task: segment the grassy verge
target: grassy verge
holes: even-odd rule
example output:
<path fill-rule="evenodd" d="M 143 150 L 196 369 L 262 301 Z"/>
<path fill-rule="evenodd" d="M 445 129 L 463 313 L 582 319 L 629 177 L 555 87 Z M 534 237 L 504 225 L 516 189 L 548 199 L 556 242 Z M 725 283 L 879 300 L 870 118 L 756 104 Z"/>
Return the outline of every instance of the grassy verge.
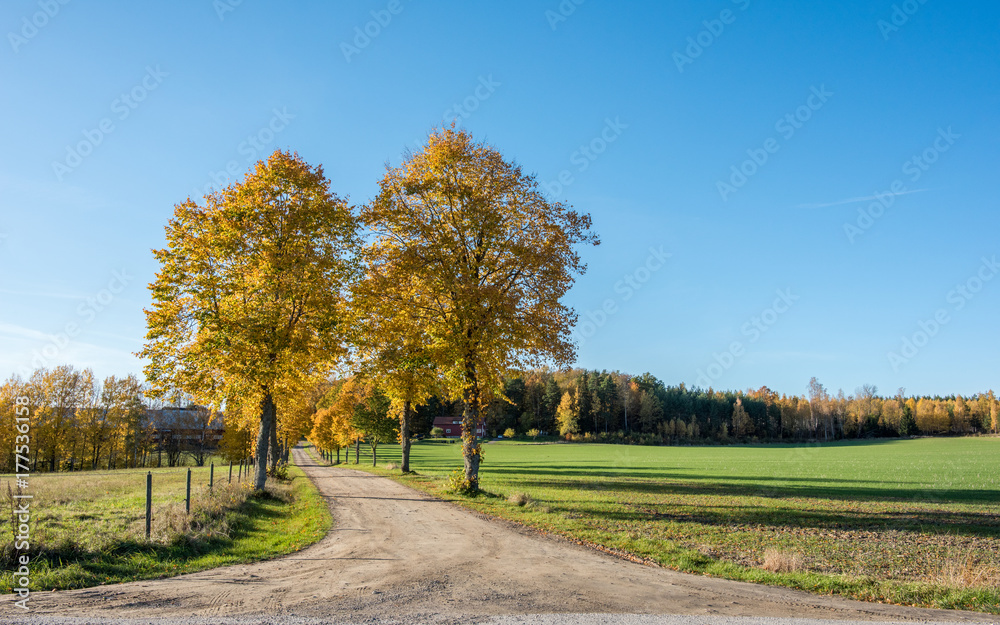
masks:
<path fill-rule="evenodd" d="M 153 531 L 150 541 L 145 540 L 145 470 L 70 476 L 61 473 L 31 477 L 32 509 L 36 517 L 32 525 L 31 568 L 31 590 L 68 589 L 177 575 L 227 565 L 263 560 L 297 551 L 325 536 L 332 522 L 325 500 L 297 466 L 288 467 L 288 481 L 272 481 L 264 495 L 253 495 L 245 482 L 228 484 L 228 476 L 216 472 L 216 486 L 210 493 L 207 487 L 207 468 L 194 473 L 191 514 L 184 509 L 185 471 L 154 471 Z M 0 588 L 9 592 L 12 586 L 11 566 L 15 553 L 8 542 L 0 556 L 3 560 Z M 9 534 L 9 525 L 4 523 L 5 539 Z"/>
<path fill-rule="evenodd" d="M 484 494 L 472 499 L 446 492 L 446 476 L 461 464 L 459 446 L 431 441 L 415 445 L 411 464 L 420 474 L 409 475 L 364 463 L 345 466 L 379 474 L 471 509 L 633 558 L 680 571 L 888 603 L 1000 613 L 1000 509 L 995 468 L 1000 460 L 1000 439 L 944 439 L 873 444 L 858 443 L 821 446 L 755 446 L 720 448 L 624 448 L 619 446 L 494 443 L 485 446 L 486 462 L 481 475 Z M 378 454 L 383 463 L 398 462 L 398 450 L 385 449 Z"/>

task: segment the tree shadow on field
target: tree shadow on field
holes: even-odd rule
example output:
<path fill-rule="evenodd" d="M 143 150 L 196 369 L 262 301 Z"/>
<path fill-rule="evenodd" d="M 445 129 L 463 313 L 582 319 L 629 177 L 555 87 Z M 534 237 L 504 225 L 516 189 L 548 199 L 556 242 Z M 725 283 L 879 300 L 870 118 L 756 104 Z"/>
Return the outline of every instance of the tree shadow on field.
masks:
<path fill-rule="evenodd" d="M 654 470 L 638 470 L 628 467 L 618 467 L 605 464 L 583 465 L 559 465 L 555 466 L 523 464 L 517 465 L 508 463 L 501 466 L 508 474 L 548 475 L 554 477 L 565 477 L 570 476 L 592 478 L 596 476 L 601 477 L 640 479 L 667 479 L 683 482 L 694 480 L 703 481 L 720 481 L 720 475 L 704 475 L 694 474 L 680 467 L 666 467 Z M 883 483 L 877 480 L 831 478 L 825 477 L 787 477 L 728 475 L 721 479 L 728 481 L 763 482 L 814 482 L 822 484 L 835 483 Z"/>
<path fill-rule="evenodd" d="M 529 490 L 533 488 L 574 491 L 563 499 L 557 495 L 549 502 L 569 514 L 587 514 L 595 517 L 623 521 L 677 521 L 722 526 L 755 525 L 834 530 L 897 530 L 939 534 L 957 534 L 1000 538 L 1000 515 L 994 510 L 968 510 L 928 509 L 925 504 L 994 503 L 1000 500 L 1000 491 L 928 490 L 890 487 L 822 486 L 812 483 L 801 486 L 782 484 L 774 486 L 717 482 L 661 482 L 614 479 L 591 480 L 527 479 L 518 482 Z M 581 491 L 599 491 L 605 503 L 596 505 L 580 502 L 575 494 Z M 671 496 L 671 502 L 637 501 L 635 495 Z M 824 499 L 845 504 L 811 505 L 801 499 Z M 683 497 L 700 497 L 697 502 L 685 505 Z M 704 502 L 706 496 L 719 498 L 717 503 Z M 702 476 L 685 475 L 689 479 L 706 479 Z"/>
<path fill-rule="evenodd" d="M 986 512 L 913 510 L 903 510 L 888 512 L 868 512 L 860 510 L 825 510 L 798 508 L 751 506 L 735 503 L 731 505 L 691 505 L 620 503 L 605 505 L 582 505 L 578 503 L 562 505 L 557 501 L 547 503 L 553 512 L 562 516 L 579 517 L 622 522 L 628 524 L 655 522 L 690 523 L 716 527 L 725 531 L 758 530 L 769 528 L 785 531 L 792 529 L 816 530 L 817 534 L 840 531 L 884 532 L 895 531 L 942 535 L 1000 539 L 1000 517 Z"/>
<path fill-rule="evenodd" d="M 1000 490 L 951 488 L 912 485 L 887 484 L 883 481 L 854 479 L 802 477 L 748 476 L 725 476 L 659 471 L 601 471 L 581 466 L 558 468 L 530 467 L 505 468 L 505 477 L 516 479 L 518 474 L 533 476 L 519 481 L 524 484 L 546 488 L 594 488 L 642 493 L 684 495 L 752 496 L 776 498 L 812 498 L 851 501 L 906 501 L 916 503 L 944 504 L 953 503 L 987 504 L 1000 502 Z M 562 479 L 583 477 L 589 480 Z"/>
<path fill-rule="evenodd" d="M 947 489 L 928 487 L 872 486 L 857 486 L 864 483 L 882 484 L 874 481 L 826 479 L 821 478 L 729 477 L 722 481 L 716 476 L 686 474 L 671 476 L 677 481 L 663 481 L 663 474 L 632 474 L 639 478 L 654 478 L 658 481 L 644 481 L 618 478 L 581 480 L 577 479 L 558 479 L 562 474 L 553 475 L 553 479 L 526 479 L 518 481 L 527 486 L 561 489 L 591 489 L 671 495 L 708 495 L 741 497 L 804 498 L 873 502 L 905 502 L 935 504 L 964 503 L 973 504 L 1000 503 L 1000 490 Z M 593 478 L 602 476 L 592 473 L 569 474 Z M 539 470 L 538 474 L 553 474 Z"/>

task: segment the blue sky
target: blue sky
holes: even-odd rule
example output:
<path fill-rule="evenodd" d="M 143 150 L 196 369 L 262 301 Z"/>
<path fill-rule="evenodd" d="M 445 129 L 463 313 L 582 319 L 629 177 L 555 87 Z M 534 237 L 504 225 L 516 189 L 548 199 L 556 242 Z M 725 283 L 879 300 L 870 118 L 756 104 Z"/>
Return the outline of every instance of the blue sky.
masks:
<path fill-rule="evenodd" d="M 350 3 L 207 0 L 158 3 L 9 0 L 0 9 L 0 240 L 0 376 L 37 364 L 91 366 L 100 375 L 139 373 L 147 289 L 157 267 L 149 250 L 163 245 L 163 229 L 175 203 L 227 182 L 227 166 L 239 175 L 275 148 L 296 150 L 309 162 L 323 165 L 337 192 L 360 204 L 372 196 L 385 167 L 421 141 L 432 127 L 453 119 L 536 174 L 551 195 L 591 214 L 603 244 L 584 251 L 589 268 L 567 297 L 580 314 L 578 366 L 652 373 L 667 382 L 740 389 L 765 385 L 782 393 L 802 394 L 811 375 L 833 390 L 871 383 L 888 393 L 967 394 L 1000 386 L 998 311 L 1000 304 L 997 179 L 1000 160 L 1000 8 L 993 3 L 931 0 L 819 3 L 714 0 L 710 2 L 358 2 Z"/>

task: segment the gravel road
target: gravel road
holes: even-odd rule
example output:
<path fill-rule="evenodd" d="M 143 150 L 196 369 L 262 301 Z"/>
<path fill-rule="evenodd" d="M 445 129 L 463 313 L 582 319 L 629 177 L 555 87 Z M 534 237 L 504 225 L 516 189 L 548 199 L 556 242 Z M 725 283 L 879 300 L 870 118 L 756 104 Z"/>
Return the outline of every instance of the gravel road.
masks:
<path fill-rule="evenodd" d="M 30 613 L 22 613 L 7 595 L 0 604 L 0 622 L 31 625 L 140 624 L 176 625 L 274 623 L 311 625 L 321 623 L 480 623 L 539 625 L 570 623 L 589 625 L 616 623 L 640 625 L 694 623 L 707 625 L 810 624 L 826 621 L 971 622 L 997 623 L 1000 619 L 982 614 L 870 604 L 786 589 L 690 575 L 634 563 L 497 520 L 488 519 L 383 478 L 347 469 L 318 466 L 301 448 L 294 449 L 295 461 L 319 487 L 334 516 L 335 526 L 324 539 L 301 552 L 266 562 L 227 567 L 171 578 L 68 591 L 32 593 Z"/>

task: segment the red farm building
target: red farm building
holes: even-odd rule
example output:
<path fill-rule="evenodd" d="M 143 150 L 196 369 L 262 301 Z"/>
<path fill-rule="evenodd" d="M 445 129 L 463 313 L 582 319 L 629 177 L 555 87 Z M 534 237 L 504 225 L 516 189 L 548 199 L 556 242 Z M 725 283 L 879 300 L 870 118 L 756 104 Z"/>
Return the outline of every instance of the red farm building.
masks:
<path fill-rule="evenodd" d="M 434 419 L 433 426 L 442 429 L 446 438 L 460 438 L 462 434 L 462 421 L 460 417 L 448 416 L 439 416 Z M 477 428 L 477 437 L 485 437 L 485 430 L 484 426 L 481 422 Z"/>

